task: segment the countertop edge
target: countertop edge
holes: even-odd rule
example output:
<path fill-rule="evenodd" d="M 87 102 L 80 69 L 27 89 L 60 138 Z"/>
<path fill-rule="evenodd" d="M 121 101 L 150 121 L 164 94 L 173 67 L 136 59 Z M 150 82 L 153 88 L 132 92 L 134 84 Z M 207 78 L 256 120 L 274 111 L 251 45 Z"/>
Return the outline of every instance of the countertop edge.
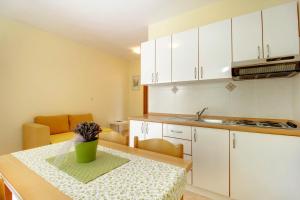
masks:
<path fill-rule="evenodd" d="M 287 129 L 266 128 L 254 127 L 243 126 L 235 125 L 230 125 L 212 124 L 200 122 L 188 121 L 177 121 L 173 120 L 171 121 L 160 119 L 168 116 L 172 117 L 175 115 L 169 115 L 163 114 L 165 115 L 146 115 L 142 116 L 130 117 L 127 119 L 132 120 L 154 122 L 166 124 L 170 124 L 186 126 L 192 126 L 197 127 L 210 128 L 223 129 L 233 131 L 250 132 L 254 133 L 269 134 L 276 135 L 293 136 L 300 137 L 300 129 L 295 130 Z M 218 116 L 219 119 L 232 119 L 232 117 L 226 117 Z M 267 119 L 252 118 L 250 119 L 264 120 L 269 120 Z M 277 119 L 277 121 L 285 121 L 282 119 Z M 240 119 L 248 119 L 250 118 L 237 118 Z M 210 118 L 210 116 L 205 116 L 205 118 Z M 295 123 L 299 124 L 296 120 Z"/>

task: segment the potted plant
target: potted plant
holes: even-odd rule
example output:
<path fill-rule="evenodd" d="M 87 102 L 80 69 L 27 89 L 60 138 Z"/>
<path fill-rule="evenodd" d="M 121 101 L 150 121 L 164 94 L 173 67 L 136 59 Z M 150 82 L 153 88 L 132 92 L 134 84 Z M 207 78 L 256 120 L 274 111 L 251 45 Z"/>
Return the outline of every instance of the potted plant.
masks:
<path fill-rule="evenodd" d="M 93 122 L 82 122 L 77 125 L 74 131 L 76 133 L 78 142 L 75 146 L 76 155 L 76 159 L 78 163 L 86 163 L 94 161 L 96 159 L 96 155 L 98 142 L 98 138 L 99 134 L 102 130 L 99 125 Z"/>

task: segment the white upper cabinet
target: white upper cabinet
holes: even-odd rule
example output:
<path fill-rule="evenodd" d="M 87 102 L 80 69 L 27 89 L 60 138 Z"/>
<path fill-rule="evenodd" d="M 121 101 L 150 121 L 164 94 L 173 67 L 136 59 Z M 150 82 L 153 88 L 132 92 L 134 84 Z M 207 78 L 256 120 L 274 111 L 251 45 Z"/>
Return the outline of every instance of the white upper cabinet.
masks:
<path fill-rule="evenodd" d="M 171 36 L 165 36 L 167 37 L 163 37 L 156 40 L 156 73 L 155 77 L 156 79 L 156 83 L 170 83 L 171 81 Z"/>
<path fill-rule="evenodd" d="M 227 20 L 207 25 L 199 28 L 199 68 L 200 72 L 199 73 L 200 79 L 210 79 L 227 78 L 231 78 L 231 20 Z"/>
<path fill-rule="evenodd" d="M 232 62 L 244 61 L 258 59 L 279 57 L 293 55 L 299 55 L 299 35 L 298 20 L 297 1 L 266 9 L 252 13 L 200 27 L 168 36 L 142 43 L 141 46 L 141 84 L 167 83 L 187 81 L 213 79 L 231 78 L 231 68 Z"/>
<path fill-rule="evenodd" d="M 291 55 L 295 55 L 299 54 L 299 40 L 298 25 L 297 2 L 292 2 L 287 4 L 286 4 L 267 9 L 262 11 L 263 21 L 263 32 L 264 50 L 264 54 L 266 58 L 270 57 L 274 57 Z"/>
<path fill-rule="evenodd" d="M 175 82 L 185 81 L 198 80 L 198 28 L 197 28 L 183 32 L 173 34 L 172 39 L 172 81 Z"/>
<path fill-rule="evenodd" d="M 296 200 L 300 199 L 300 192 L 299 188 L 300 182 L 300 138 L 298 137 L 277 135 L 260 134 L 232 131 L 231 136 L 230 161 L 231 187 L 231 198 L 237 200 Z"/>
<path fill-rule="evenodd" d="M 155 40 L 150 40 L 152 41 L 148 41 L 141 44 L 141 84 L 153 84 L 155 81 Z"/>
<path fill-rule="evenodd" d="M 193 163 L 193 185 L 200 188 L 213 192 L 227 196 L 229 196 L 229 132 L 228 130 L 194 127 L 193 128 L 193 141 L 192 145 Z"/>
<path fill-rule="evenodd" d="M 253 13 L 233 18 L 232 19 L 232 42 L 233 58 L 233 62 L 243 61 L 247 60 L 258 59 L 263 58 L 262 34 L 262 32 L 261 10 Z"/>

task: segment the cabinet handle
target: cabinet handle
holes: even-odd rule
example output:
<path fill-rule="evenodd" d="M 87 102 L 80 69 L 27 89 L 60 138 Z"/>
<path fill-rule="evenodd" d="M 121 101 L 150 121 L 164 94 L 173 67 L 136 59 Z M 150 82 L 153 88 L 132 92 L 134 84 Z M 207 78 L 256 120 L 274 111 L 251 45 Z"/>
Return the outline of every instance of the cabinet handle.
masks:
<path fill-rule="evenodd" d="M 156 83 L 158 83 L 158 72 L 156 72 Z"/>
<path fill-rule="evenodd" d="M 149 132 L 149 127 L 147 122 L 146 124 L 146 132 L 147 136 Z"/>
<path fill-rule="evenodd" d="M 203 67 L 201 65 L 201 79 L 203 79 Z"/>
<path fill-rule="evenodd" d="M 154 73 L 152 73 L 152 84 L 154 81 Z"/>
<path fill-rule="evenodd" d="M 141 126 L 141 132 L 144 133 L 144 121 Z"/>
<path fill-rule="evenodd" d="M 197 133 L 195 128 L 194 130 L 194 142 L 198 141 L 197 140 Z"/>
<path fill-rule="evenodd" d="M 233 145 L 233 149 L 237 148 L 236 147 L 236 136 L 233 132 L 233 143 L 232 143 Z"/>
<path fill-rule="evenodd" d="M 266 45 L 267 51 L 267 58 L 271 57 L 270 56 L 270 45 L 268 44 Z"/>
<path fill-rule="evenodd" d="M 195 67 L 194 70 L 194 78 L 197 79 L 197 67 Z"/>
<path fill-rule="evenodd" d="M 181 131 L 171 130 L 172 133 L 178 133 L 182 134 L 184 132 Z"/>
<path fill-rule="evenodd" d="M 258 59 L 260 59 L 260 46 L 258 46 Z"/>

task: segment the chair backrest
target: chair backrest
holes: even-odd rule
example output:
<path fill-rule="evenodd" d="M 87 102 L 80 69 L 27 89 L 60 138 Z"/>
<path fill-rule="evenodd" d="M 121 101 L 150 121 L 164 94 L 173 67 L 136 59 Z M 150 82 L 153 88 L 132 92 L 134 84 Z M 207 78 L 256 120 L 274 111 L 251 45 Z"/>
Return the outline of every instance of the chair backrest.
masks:
<path fill-rule="evenodd" d="M 5 198 L 5 188 L 3 179 L 0 177 L 0 200 L 4 200 Z"/>
<path fill-rule="evenodd" d="M 113 131 L 112 131 L 108 133 L 100 133 L 99 138 L 101 140 L 103 140 L 116 143 L 128 146 L 129 142 L 129 137 Z"/>
<path fill-rule="evenodd" d="M 151 139 L 139 141 L 137 136 L 135 136 L 134 139 L 134 147 L 142 149 L 159 153 L 176 157 L 181 158 L 183 158 L 183 144 L 177 144 L 177 145 L 165 140 L 161 139 Z"/>

